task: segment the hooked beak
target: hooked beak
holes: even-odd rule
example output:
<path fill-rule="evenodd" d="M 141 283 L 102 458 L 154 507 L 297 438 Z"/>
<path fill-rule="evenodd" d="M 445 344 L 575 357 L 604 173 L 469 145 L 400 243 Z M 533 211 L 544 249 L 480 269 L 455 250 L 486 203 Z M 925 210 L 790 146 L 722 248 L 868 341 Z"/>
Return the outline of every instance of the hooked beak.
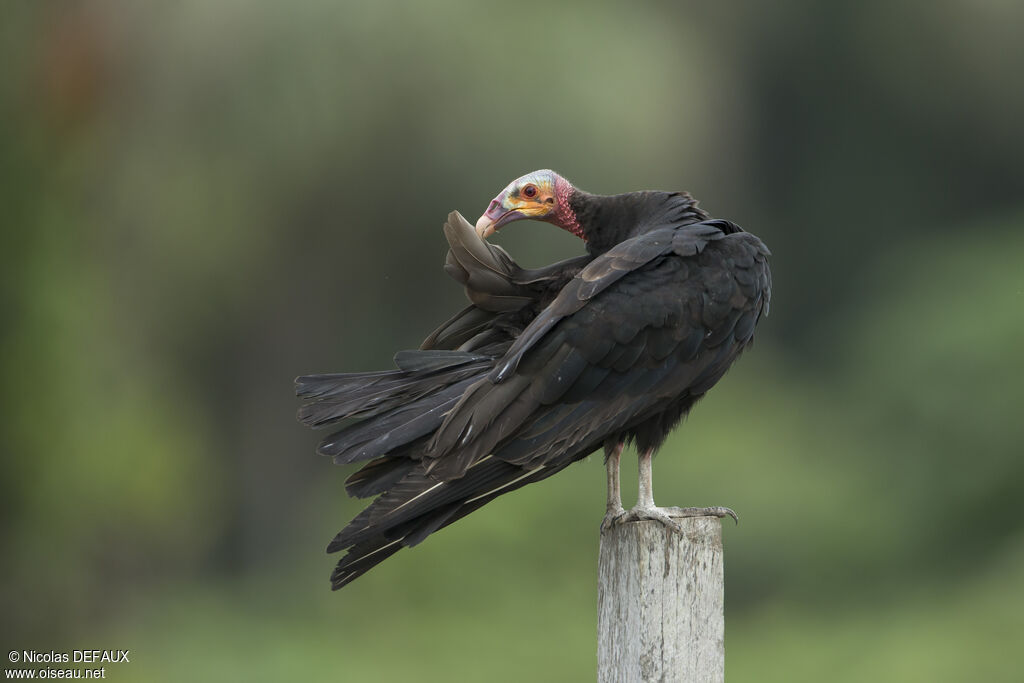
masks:
<path fill-rule="evenodd" d="M 480 217 L 476 223 L 475 229 L 479 237 L 483 239 L 493 234 L 502 226 L 512 221 L 526 217 L 515 209 L 505 209 L 504 202 L 507 194 L 503 192 L 490 203 L 487 210 Z"/>

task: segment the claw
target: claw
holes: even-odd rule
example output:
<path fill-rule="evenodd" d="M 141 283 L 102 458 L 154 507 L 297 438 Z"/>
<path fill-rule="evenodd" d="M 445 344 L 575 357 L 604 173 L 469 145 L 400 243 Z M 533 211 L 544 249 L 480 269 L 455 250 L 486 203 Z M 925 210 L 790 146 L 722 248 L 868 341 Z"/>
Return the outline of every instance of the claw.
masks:
<path fill-rule="evenodd" d="M 616 525 L 636 521 L 656 521 L 660 523 L 664 526 L 676 532 L 681 532 L 682 528 L 677 522 L 672 519 L 667 509 L 655 507 L 642 507 L 638 505 L 618 516 L 614 522 Z"/>
<path fill-rule="evenodd" d="M 720 518 L 731 517 L 738 525 L 738 517 L 734 511 L 729 508 L 720 506 L 706 507 L 668 507 L 664 508 L 654 507 L 644 507 L 638 505 L 628 511 L 620 510 L 608 510 L 601 524 L 602 534 L 615 526 L 635 521 L 657 521 L 667 528 L 677 532 L 683 531 L 681 525 L 672 518 L 705 517 L 709 516 Z"/>
<path fill-rule="evenodd" d="M 739 519 L 736 513 L 731 508 L 720 506 L 713 506 L 711 507 L 697 507 L 679 508 L 680 507 L 662 508 L 674 517 L 692 517 L 711 516 L 720 518 L 731 517 L 738 526 Z"/>
<path fill-rule="evenodd" d="M 602 533 L 606 532 L 616 525 L 618 522 L 620 517 L 625 514 L 624 508 L 619 507 L 616 509 L 608 509 L 601 523 L 600 528 Z"/>

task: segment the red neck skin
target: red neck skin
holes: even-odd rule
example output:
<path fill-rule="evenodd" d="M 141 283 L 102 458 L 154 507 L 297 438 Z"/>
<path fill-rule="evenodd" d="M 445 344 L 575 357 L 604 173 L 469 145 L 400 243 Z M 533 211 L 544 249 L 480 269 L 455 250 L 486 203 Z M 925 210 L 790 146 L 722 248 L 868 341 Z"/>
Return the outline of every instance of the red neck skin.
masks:
<path fill-rule="evenodd" d="M 559 176 L 555 182 L 555 192 L 557 208 L 551 218 L 552 223 L 570 232 L 586 242 L 587 238 L 569 202 L 573 189 L 572 185 L 567 181 Z"/>

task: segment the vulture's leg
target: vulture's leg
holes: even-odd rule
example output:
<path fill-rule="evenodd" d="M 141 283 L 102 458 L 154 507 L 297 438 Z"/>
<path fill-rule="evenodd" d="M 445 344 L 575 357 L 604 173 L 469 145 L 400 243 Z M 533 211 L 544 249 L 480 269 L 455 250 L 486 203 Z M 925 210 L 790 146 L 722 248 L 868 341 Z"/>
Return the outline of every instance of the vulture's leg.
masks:
<path fill-rule="evenodd" d="M 650 449 L 641 453 L 639 459 L 639 487 L 638 500 L 636 506 L 618 518 L 617 522 L 648 520 L 657 521 L 669 528 L 681 532 L 681 526 L 671 518 L 675 517 L 688 517 L 709 516 L 722 517 L 729 516 L 738 521 L 737 517 L 731 509 L 723 507 L 687 508 L 672 507 L 664 508 L 656 507 L 653 496 L 652 465 L 654 450 Z"/>
<path fill-rule="evenodd" d="M 606 514 L 601 524 L 602 533 L 613 526 L 618 518 L 625 512 L 622 506 L 619 475 L 620 471 L 620 457 L 624 446 L 623 442 L 605 444 L 605 461 L 607 472 L 607 501 Z"/>

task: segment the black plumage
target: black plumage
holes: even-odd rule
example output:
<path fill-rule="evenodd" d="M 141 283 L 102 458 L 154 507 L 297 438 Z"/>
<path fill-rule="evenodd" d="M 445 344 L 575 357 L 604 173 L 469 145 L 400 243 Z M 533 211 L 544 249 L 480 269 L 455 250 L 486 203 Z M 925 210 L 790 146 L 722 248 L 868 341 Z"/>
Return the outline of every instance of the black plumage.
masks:
<path fill-rule="evenodd" d="M 617 493 L 618 454 L 622 444 L 632 442 L 649 458 L 681 418 L 723 375 L 753 337 L 755 323 L 769 310 L 770 275 L 765 244 L 729 221 L 711 219 L 684 193 L 640 192 L 614 196 L 589 195 L 573 188 L 551 171 L 527 175 L 512 184 L 495 201 L 476 229 L 495 224 L 492 214 L 523 210 L 524 217 L 540 217 L 580 234 L 586 241 L 588 254 L 533 271 L 520 268 L 503 250 L 482 240 L 459 214 L 453 212 L 444 228 L 451 247 L 445 270 L 465 286 L 470 304 L 425 339 L 421 349 L 396 355 L 396 371 L 301 377 L 297 380 L 297 395 L 309 402 L 300 410 L 300 419 L 313 427 L 358 418 L 323 440 L 319 450 L 339 463 L 367 463 L 346 481 L 351 496 L 379 496 L 334 538 L 327 550 L 348 550 L 331 576 L 337 590 L 402 548 L 414 545 L 498 496 L 561 471 L 604 445 L 614 455 L 615 496 L 609 499 L 609 524 L 622 512 Z M 549 216 L 526 215 L 527 180 L 540 188 Z"/>

